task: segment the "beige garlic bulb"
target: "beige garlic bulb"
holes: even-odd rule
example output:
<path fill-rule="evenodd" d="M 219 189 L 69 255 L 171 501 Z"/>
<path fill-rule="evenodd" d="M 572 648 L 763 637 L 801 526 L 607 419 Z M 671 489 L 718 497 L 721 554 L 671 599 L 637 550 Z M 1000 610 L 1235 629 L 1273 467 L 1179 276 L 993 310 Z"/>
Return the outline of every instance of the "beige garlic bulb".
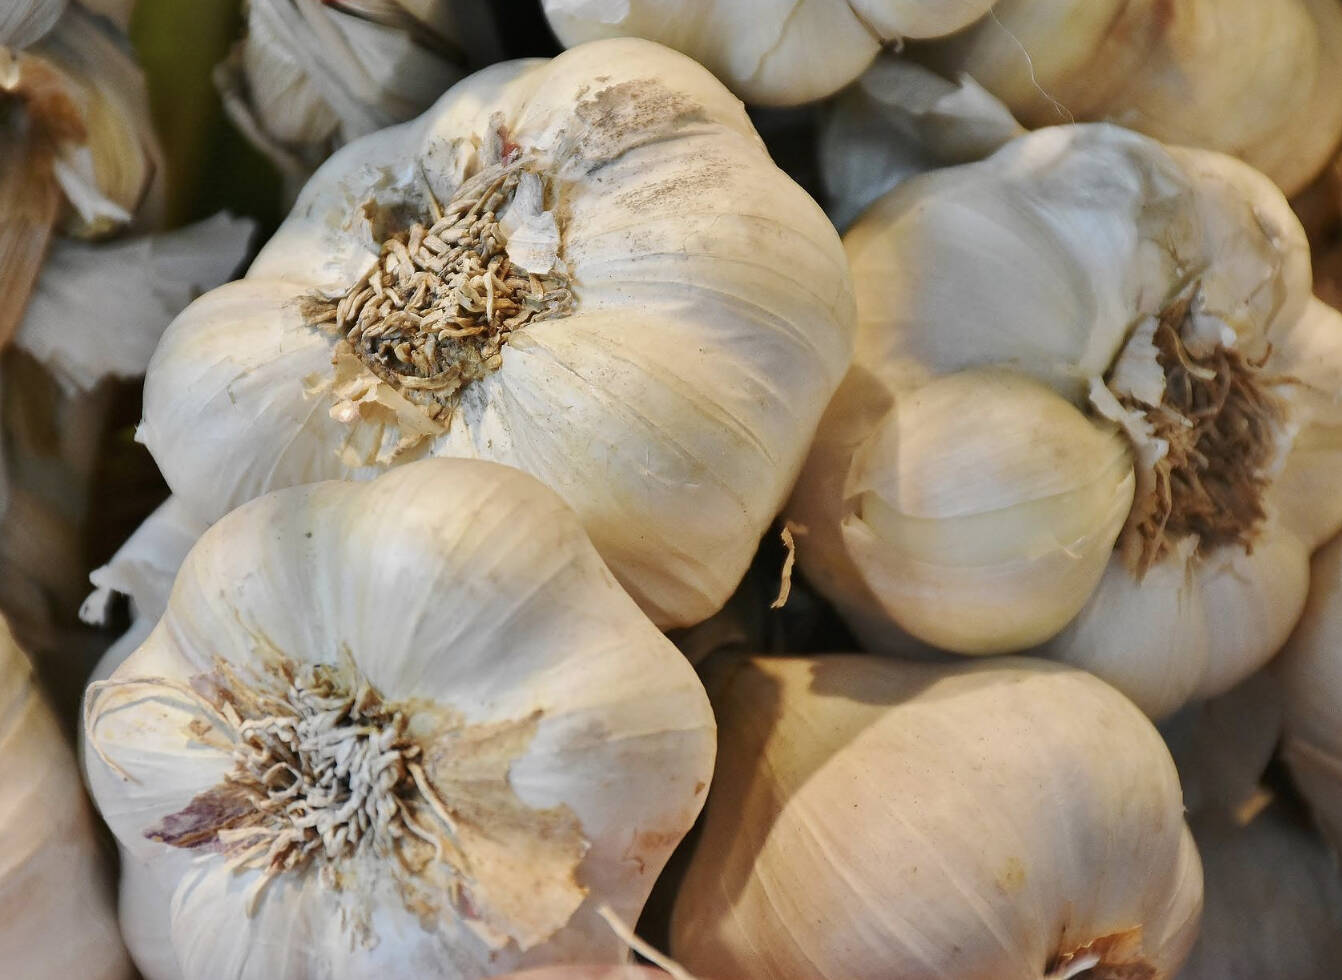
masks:
<path fill-rule="evenodd" d="M 745 101 L 773 105 L 794 105 L 826 97 L 857 78 L 886 43 L 898 43 L 907 38 L 931 38 L 949 34 L 971 24 L 994 5 L 994 0 L 761 0 L 749 3 L 728 0 L 543 0 L 543 8 L 555 33 L 566 47 L 602 38 L 629 36 L 651 39 L 680 50 L 706 66 Z"/>
<path fill-rule="evenodd" d="M 958 37 L 939 43 L 924 56 L 942 70 L 968 73 L 1007 104 L 1020 120 L 1031 128 L 1073 121 L 1113 121 L 1168 143 L 1201 147 L 1236 155 L 1272 178 L 1288 195 L 1299 191 L 1328 164 L 1342 139 L 1342 102 L 1335 97 L 1342 84 L 1342 7 L 1330 0 L 998 0 L 989 16 Z"/>
<path fill-rule="evenodd" d="M 75 761 L 56 718 L 44 700 L 25 654 L 17 647 L 7 625 L 0 621 L 0 965 L 6 976 L 43 980 L 76 977 L 82 980 L 127 980 L 134 974 L 117 930 L 105 857 L 100 848 L 94 819 L 78 779 Z"/>
<path fill-rule="evenodd" d="M 1342 537 L 1336 538 L 1315 555 L 1311 568 L 1311 589 L 1303 617 L 1278 665 L 1284 689 L 1284 738 L 1283 753 L 1298 786 L 1310 804 L 1321 828 L 1335 848 L 1342 848 Z"/>
<path fill-rule="evenodd" d="M 242 280 L 201 297 L 170 326 L 148 370 L 141 435 L 174 492 L 205 522 L 270 489 L 326 478 L 365 477 L 423 456 L 481 457 L 525 469 L 559 492 L 576 511 L 614 574 L 660 626 L 690 625 L 712 615 L 731 594 L 793 483 L 818 419 L 849 362 L 853 311 L 850 279 L 840 243 L 821 209 L 772 163 L 739 102 L 704 69 L 671 50 L 642 40 L 618 39 L 573 49 L 552 60 L 500 64 L 464 80 L 418 121 L 359 140 L 332 158 L 306 187 L 294 210 Z"/>
<path fill-rule="evenodd" d="M 909 633 L 932 646 L 966 654 L 1038 648 L 1109 679 L 1154 717 L 1226 690 L 1264 664 L 1284 643 L 1305 599 L 1310 551 L 1342 526 L 1342 500 L 1328 488 L 1342 476 L 1342 444 L 1333 436 L 1342 416 L 1342 315 L 1311 298 L 1308 251 L 1302 231 L 1281 195 L 1264 177 L 1230 158 L 1202 151 L 1169 149 L 1135 133 L 1102 125 L 1055 127 L 1016 139 L 986 160 L 910 179 L 876 202 L 845 236 L 858 298 L 859 334 L 854 366 L 827 414 L 787 513 L 809 533 L 798 541 L 798 564 L 874 650 L 899 650 Z"/>
<path fill-rule="evenodd" d="M 633 922 L 666 858 L 697 816 L 712 769 L 715 727 L 706 696 L 692 668 L 621 590 L 559 497 L 517 470 L 476 461 L 434 459 L 402 467 L 370 483 L 328 482 L 280 491 L 245 505 L 207 530 L 182 564 L 166 613 L 143 645 L 87 695 L 85 755 L 95 800 L 129 859 L 147 866 L 157 886 L 134 891 L 149 907 L 120 911 L 149 935 L 167 915 L 172 953 L 186 980 L 320 976 L 335 980 L 412 975 L 479 978 L 551 963 L 623 963 L 628 950 L 599 912 Z"/>
<path fill-rule="evenodd" d="M 1199 859 L 1183 819 L 1178 776 L 1156 730 L 1125 698 L 1089 674 L 1043 661 L 1014 658 L 951 666 L 917 664 L 872 656 L 828 655 L 808 658 L 761 658 L 721 664 L 708 678 L 721 733 L 720 755 L 703 828 L 673 912 L 671 953 L 693 974 L 761 980 L 809 980 L 816 977 L 984 980 L 1057 980 L 1068 976 L 1172 978 L 1194 940 L 1201 900 Z"/>
<path fill-rule="evenodd" d="M 246 34 L 216 74 L 226 110 L 247 136 L 291 177 L 306 177 L 332 150 L 344 143 L 420 114 L 463 74 L 466 65 L 490 62 L 497 44 L 485 5 L 461 0 L 344 0 L 336 4 L 317 0 L 247 0 Z"/>

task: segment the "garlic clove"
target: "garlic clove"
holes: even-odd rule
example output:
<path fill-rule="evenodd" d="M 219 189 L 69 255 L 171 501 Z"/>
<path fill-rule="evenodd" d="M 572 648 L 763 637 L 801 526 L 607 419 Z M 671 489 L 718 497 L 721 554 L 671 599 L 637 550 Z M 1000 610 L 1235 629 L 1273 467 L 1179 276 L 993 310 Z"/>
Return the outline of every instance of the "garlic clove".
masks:
<path fill-rule="evenodd" d="M 631 922 L 671 849 L 696 816 L 712 766 L 714 722 L 693 669 L 618 588 L 574 517 L 554 494 L 514 469 L 468 461 L 434 461 L 401 468 L 370 484 L 316 484 L 266 496 L 222 520 L 202 537 L 182 566 L 166 615 L 149 638 L 91 698 L 86 710 L 90 777 L 105 816 L 124 847 L 171 887 L 172 946 L 187 976 L 262 978 L 288 971 L 355 980 L 426 964 L 451 976 L 474 977 L 554 961 L 621 961 L 626 950 L 597 911 L 603 902 Z M 315 769 L 305 769 L 305 807 L 332 817 L 335 839 L 316 838 L 325 855 L 280 873 L 210 822 L 237 766 L 235 713 L 319 719 L 303 707 L 326 690 L 354 693 L 358 678 L 360 725 L 334 723 L 332 744 L 379 734 L 407 765 L 421 758 L 425 774 L 378 801 L 375 839 L 340 849 L 359 828 L 324 804 L 320 744 L 308 745 Z M 407 843 L 402 854 L 382 835 L 397 812 L 426 820 L 442 849 Z M 303 831 L 301 821 L 285 829 L 257 809 L 250 824 L 268 834 Z M 197 831 L 220 839 L 198 849 Z M 426 791 L 441 797 L 433 813 Z"/>
<path fill-rule="evenodd" d="M 34 43 L 49 31 L 60 18 L 69 0 L 15 0 L 4 10 L 0 10 L 0 47 L 23 49 Z"/>
<path fill-rule="evenodd" d="M 1172 977 L 1193 943 L 1201 901 L 1201 868 L 1184 818 L 1175 768 L 1152 725 L 1122 695 L 1085 673 L 1019 657 L 936 667 L 871 656 L 826 655 L 719 663 L 708 679 L 721 729 L 721 756 L 703 830 L 677 900 L 672 923 L 672 954 L 693 973 L 777 980 L 796 977 L 989 977 L 1013 980 L 1058 976 L 1093 953 L 1106 968 Z"/>
<path fill-rule="evenodd" d="M 1113 431 L 1100 429 L 1050 389 L 1019 375 L 1001 371 L 969 371 L 943 376 L 920 388 L 897 393 L 893 409 L 852 456 L 844 492 L 845 510 L 840 525 L 846 547 L 864 580 L 896 624 L 934 646 L 963 653 L 989 653 L 1023 649 L 1054 635 L 1084 606 L 1101 574 L 1131 505 L 1134 483 L 1127 447 Z M 808 515 L 799 511 L 793 519 L 805 523 Z M 972 401 L 973 414 L 961 409 Z"/>
<path fill-rule="evenodd" d="M 185 975 L 179 965 L 171 943 L 170 892 L 166 891 L 147 866 L 123 852 L 118 903 L 120 929 L 135 965 L 144 980 L 185 980 Z"/>

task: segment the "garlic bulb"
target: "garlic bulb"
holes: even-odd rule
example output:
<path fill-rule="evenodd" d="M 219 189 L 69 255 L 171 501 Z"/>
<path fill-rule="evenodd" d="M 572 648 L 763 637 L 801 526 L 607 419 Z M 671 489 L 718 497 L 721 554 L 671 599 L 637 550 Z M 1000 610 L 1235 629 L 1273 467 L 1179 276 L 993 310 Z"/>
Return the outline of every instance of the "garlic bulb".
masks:
<path fill-rule="evenodd" d="M 1205 873 L 1205 903 L 1199 938 L 1180 976 L 1180 980 L 1333 980 L 1342 970 L 1342 879 L 1334 858 L 1320 840 L 1305 827 L 1297 824 L 1281 806 L 1273 806 L 1242 827 L 1222 817 L 1196 817 L 1191 824 Z"/>
<path fill-rule="evenodd" d="M 889 54 L 881 55 L 859 79 L 828 105 L 819 140 L 819 163 L 827 210 L 839 230 L 846 229 L 866 207 L 907 177 L 941 167 L 982 159 L 1024 131 L 1007 108 L 966 74 L 952 82 L 905 58 Z"/>
<path fill-rule="evenodd" d="M 548 62 L 524 61 L 495 66 L 464 80 L 418 121 L 359 140 L 331 159 L 306 187 L 293 212 L 241 281 L 201 297 L 169 328 L 148 370 L 141 435 L 174 492 L 206 522 L 269 489 L 334 477 L 364 478 L 422 456 L 482 457 L 525 469 L 558 491 L 575 510 L 618 579 L 660 626 L 690 625 L 709 616 L 727 600 L 791 486 L 819 416 L 846 368 L 851 351 L 852 293 L 841 244 L 819 207 L 772 164 L 738 102 L 697 64 L 649 41 L 611 40 L 571 50 Z"/>
<path fill-rule="evenodd" d="M 517 470 L 474 461 L 436 460 L 404 466 L 368 484 L 330 482 L 280 491 L 241 507 L 205 533 L 182 564 L 167 611 L 147 641 L 87 697 L 86 759 L 96 802 L 129 858 L 148 865 L 168 908 L 172 949 L 185 977 L 229 980 L 295 975 L 347 980 L 428 972 L 440 977 L 476 978 L 549 962 L 623 962 L 626 948 L 597 913 L 602 905 L 633 922 L 665 859 L 697 816 L 713 764 L 714 724 L 706 696 L 691 667 L 620 590 L 571 513 L 554 494 Z M 163 910 L 121 910 L 150 925 Z"/>
<path fill-rule="evenodd" d="M 946 72 L 967 72 L 1001 100 L 1030 128 L 1074 121 L 1104 120 L 1118 123 L 1165 142 L 1233 153 L 1270 177 L 1288 194 L 1295 194 L 1326 166 L 1342 139 L 1342 101 L 1335 96 L 1342 84 L 1342 6 L 1332 0 L 1082 0 L 998 0 L 989 16 L 964 33 L 937 45 L 924 56 Z"/>
<path fill-rule="evenodd" d="M 1296 783 L 1312 807 L 1321 829 L 1335 848 L 1342 848 L 1342 536 L 1322 548 L 1312 560 L 1310 596 L 1300 623 L 1278 663 L 1284 689 L 1284 755 Z"/>
<path fill-rule="evenodd" d="M 540 968 L 502 977 L 500 980 L 653 980 L 664 979 L 669 976 L 662 971 L 640 966 L 565 966 L 559 967 Z"/>
<path fill-rule="evenodd" d="M 993 0 L 770 0 L 748 3 L 726 0 L 543 0 L 543 7 L 552 28 L 565 47 L 611 37 L 640 37 L 666 44 L 699 60 L 745 101 L 770 105 L 794 105 L 826 97 L 857 78 L 887 42 L 944 36 L 969 25 L 995 4 Z"/>
<path fill-rule="evenodd" d="M 150 190 L 159 159 L 142 78 L 130 56 L 102 24 L 75 5 L 65 11 L 58 24 L 25 50 L 0 44 L 0 282 L 5 283 L 6 301 L 0 308 L 0 347 L 7 343 L 18 326 L 53 234 L 58 231 L 83 237 L 100 236 L 128 224 L 137 211 L 142 221 L 152 221 L 157 203 Z M 52 21 L 53 7 L 20 2 L 13 9 L 22 18 L 9 42 L 31 40 Z"/>
<path fill-rule="evenodd" d="M 38 979 L 76 977 L 89 980 L 129 980 L 133 973 L 116 928 L 108 882 L 93 819 L 77 777 L 75 764 L 55 717 L 42 698 L 26 656 L 16 645 L 7 626 L 0 620 L 0 814 L 0 957 L 6 976 Z"/>
<path fill-rule="evenodd" d="M 964 654 L 1040 648 L 1111 681 L 1154 717 L 1226 690 L 1261 666 L 1285 641 L 1305 600 L 1308 552 L 1342 527 L 1342 500 L 1328 488 L 1342 468 L 1342 316 L 1310 296 L 1308 247 L 1283 197 L 1265 178 L 1232 159 L 1203 151 L 1167 149 L 1135 133 L 1101 125 L 1056 127 L 1015 139 L 987 160 L 912 178 L 878 201 L 845 236 L 857 293 L 860 331 L 854 367 L 828 412 L 788 512 L 811 531 L 797 557 L 808 578 L 838 605 L 871 650 L 893 650 L 907 631 L 926 643 Z M 1006 371 L 1016 388 L 993 380 Z"/>
<path fill-rule="evenodd" d="M 286 173 L 305 178 L 336 146 L 419 114 L 462 75 L 468 61 L 487 64 L 496 45 L 486 11 L 480 5 L 459 0 L 344 0 L 336 4 L 315 0 L 247 0 L 247 34 L 216 75 L 226 109 L 245 134 Z"/>
<path fill-rule="evenodd" d="M 721 733 L 719 763 L 701 837 L 675 905 L 671 953 L 693 973 L 764 980 L 823 977 L 1036 980 L 1080 976 L 1171 978 L 1194 940 L 1202 895 L 1198 857 L 1184 820 L 1176 771 L 1156 731 L 1126 699 L 1088 674 L 1046 662 L 1015 658 L 946 667 L 865 656 L 829 655 L 810 658 L 760 658 L 722 665 L 709 679 Z"/>

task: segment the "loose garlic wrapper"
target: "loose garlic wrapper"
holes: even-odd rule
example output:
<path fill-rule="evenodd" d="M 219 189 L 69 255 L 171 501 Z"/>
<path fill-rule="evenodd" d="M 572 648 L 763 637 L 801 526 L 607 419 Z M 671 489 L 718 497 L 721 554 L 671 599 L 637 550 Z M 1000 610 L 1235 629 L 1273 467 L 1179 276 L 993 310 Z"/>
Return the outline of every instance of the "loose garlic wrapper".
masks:
<path fill-rule="evenodd" d="M 1198 856 L 1183 820 L 1178 778 L 1156 730 L 1125 698 L 1088 674 L 1043 661 L 1014 659 L 947 667 L 860 656 L 830 655 L 812 658 L 761 658 L 724 666 L 708 680 L 719 719 L 721 752 L 703 831 L 675 905 L 671 954 L 696 974 L 764 980 L 954 978 L 958 980 L 1034 980 L 1080 976 L 1105 980 L 1172 977 L 1194 940 L 1202 895 Z"/>
<path fill-rule="evenodd" d="M 762 0 L 748 3 L 737 0 L 542 0 L 552 29 L 566 47 L 601 38 L 632 36 L 654 40 L 685 52 L 717 74 L 731 89 L 747 101 L 772 105 L 794 105 L 826 97 L 856 79 L 886 43 L 947 35 L 972 23 L 993 6 L 994 0 Z"/>
<path fill-rule="evenodd" d="M 907 630 L 926 643 L 961 653 L 992 653 L 1033 647 L 1098 673 L 1155 716 L 1228 689 L 1272 656 L 1288 636 L 1305 598 L 1308 552 L 1342 525 L 1342 499 L 1331 489 L 1341 477 L 1342 316 L 1310 297 L 1308 246 L 1284 200 L 1265 178 L 1230 158 L 1201 151 L 1166 149 L 1137 134 L 1101 125 L 1053 128 L 1016 139 L 988 160 L 911 179 L 873 205 L 846 236 L 858 298 L 859 338 L 854 367 L 827 414 L 789 510 L 809 531 L 797 553 L 803 571 L 841 610 L 872 650 L 900 650 Z"/>
<path fill-rule="evenodd" d="M 1278 664 L 1285 694 L 1283 754 L 1299 788 L 1311 805 L 1319 825 L 1334 847 L 1342 849 L 1342 537 L 1338 537 L 1317 553 L 1312 563 L 1310 596 L 1299 625 Z"/>
<path fill-rule="evenodd" d="M 76 765 L 55 717 L 43 699 L 26 656 L 14 642 L 7 626 L 0 620 L 0 802 L 0 963 L 6 976 L 39 980 L 76 977 L 89 980 L 129 980 L 133 972 L 118 934 L 105 867 L 92 815 L 78 779 Z"/>
<path fill-rule="evenodd" d="M 1236 155 L 1271 177 L 1288 195 L 1298 192 L 1329 163 L 1342 137 L 1342 5 L 1329 0 L 997 0 L 989 17 L 922 55 L 943 71 L 968 73 L 1004 102 L 1030 128 L 1074 121 L 1112 121 L 1172 144 L 1195 146 Z"/>
<path fill-rule="evenodd" d="M 172 949 L 183 976 L 228 980 L 294 975 L 346 980 L 414 974 L 475 979 L 543 963 L 623 961 L 626 949 L 596 911 L 602 904 L 633 922 L 662 864 L 699 811 L 712 767 L 715 728 L 706 697 L 691 667 L 621 591 L 560 499 L 523 474 L 497 465 L 457 460 L 420 462 L 366 484 L 331 482 L 277 492 L 243 507 L 208 530 L 183 563 L 166 614 L 148 640 L 87 700 L 86 761 L 97 804 L 130 859 L 146 865 L 153 876 L 137 893 L 151 908 L 122 909 L 149 930 L 167 915 Z"/>
<path fill-rule="evenodd" d="M 266 490 L 331 477 L 366 478 L 394 464 L 424 456 L 482 457 L 527 470 L 558 491 L 575 510 L 618 579 L 660 626 L 692 625 L 727 600 L 791 486 L 820 415 L 846 367 L 851 352 L 852 294 L 841 244 L 820 209 L 771 162 L 739 103 L 698 64 L 648 41 L 610 40 L 574 49 L 549 62 L 512 62 L 487 69 L 459 84 L 419 121 L 353 143 L 324 166 L 244 279 L 203 296 L 170 327 L 147 372 L 142 435 L 174 492 L 207 522 Z"/>

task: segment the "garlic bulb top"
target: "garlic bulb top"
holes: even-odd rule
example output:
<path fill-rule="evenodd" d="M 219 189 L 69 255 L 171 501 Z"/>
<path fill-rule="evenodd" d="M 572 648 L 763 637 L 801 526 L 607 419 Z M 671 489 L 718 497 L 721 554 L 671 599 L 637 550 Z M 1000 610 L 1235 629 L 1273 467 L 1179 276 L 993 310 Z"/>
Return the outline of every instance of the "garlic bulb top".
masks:
<path fill-rule="evenodd" d="M 1284 642 L 1305 599 L 1308 552 L 1342 526 L 1342 509 L 1328 482 L 1342 475 L 1342 451 L 1328 434 L 1341 422 L 1342 316 L 1311 298 L 1308 247 L 1280 191 L 1247 166 L 1217 154 L 1163 147 L 1135 133 L 1100 125 L 1049 128 L 1014 140 L 987 160 L 912 178 L 878 201 L 845 236 L 858 298 L 859 337 L 853 370 L 826 417 L 788 513 L 811 532 L 798 546 L 801 566 L 876 650 L 902 642 L 894 623 L 928 643 L 964 654 L 1042 648 L 1112 681 L 1154 716 L 1225 690 L 1266 661 Z"/>
<path fill-rule="evenodd" d="M 109 884 L 93 818 L 78 778 L 76 765 L 55 716 L 42 698 L 28 660 L 15 643 L 6 624 L 0 619 L 0 802 L 0 961 L 7 976 L 39 979 L 77 977 L 92 980 L 129 980 L 133 972 L 117 930 Z"/>
<path fill-rule="evenodd" d="M 1198 856 L 1183 820 L 1178 778 L 1156 730 L 1124 697 L 1088 674 L 1041 661 L 1013 659 L 937 667 L 869 656 L 825 655 L 811 658 L 762 658 L 726 665 L 708 679 L 721 730 L 720 757 L 704 828 L 677 899 L 672 924 L 672 954 L 693 973 L 770 980 L 822 977 L 983 980 L 1054 980 L 1071 976 L 1169 978 L 1194 941 L 1202 897 Z"/>
<path fill-rule="evenodd" d="M 479 978 L 546 962 L 622 962 L 626 949 L 596 912 L 602 905 L 633 922 L 666 857 L 697 816 L 712 769 L 715 724 L 693 669 L 620 590 L 570 512 L 555 495 L 519 471 L 474 461 L 440 460 L 411 464 L 368 484 L 329 482 L 280 491 L 248 504 L 209 529 L 184 561 L 166 613 L 146 642 L 87 697 L 86 758 L 95 800 L 131 860 L 149 865 L 169 917 L 172 949 L 184 976 L 228 980 L 296 975 L 348 980 L 427 972 L 440 977 Z"/>
<path fill-rule="evenodd" d="M 1164 141 L 1234 154 L 1268 175 L 1289 195 L 1298 192 L 1326 166 L 1342 139 L 1342 101 L 1335 96 L 1342 84 L 1342 7 L 1332 0 L 1069 0 L 998 0 L 991 16 L 957 37 L 939 43 L 927 56 L 943 71 L 967 72 L 1005 103 L 1030 128 L 1074 121 L 1108 120 Z"/>
<path fill-rule="evenodd" d="M 995 0 L 772 0 L 752 3 L 722 0 L 543 0 L 544 10 L 555 33 L 566 47 L 600 38 L 630 36 L 650 39 L 683 51 L 710 69 L 746 101 L 774 105 L 794 105 L 826 97 L 858 77 L 885 43 L 910 38 L 940 37 L 968 26 L 994 5 Z"/>
<path fill-rule="evenodd" d="M 216 74 L 226 109 L 245 134 L 287 174 L 305 178 L 336 146 L 419 114 L 461 76 L 467 63 L 488 63 L 497 45 L 483 5 L 455 0 L 342 0 L 338 5 L 309 0 L 247 0 L 247 34 Z"/>
<path fill-rule="evenodd" d="M 576 511 L 616 576 L 660 626 L 689 625 L 713 613 L 730 595 L 792 484 L 817 421 L 851 357 L 852 292 L 841 244 L 820 208 L 773 165 L 738 101 L 693 61 L 650 42 L 618 38 L 574 49 L 550 61 L 497 64 L 459 84 L 419 121 L 359 140 L 332 158 L 306 187 L 294 210 L 242 280 L 201 297 L 170 326 L 148 370 L 141 434 L 175 493 L 207 522 L 268 489 L 332 477 L 363 478 L 421 456 L 483 457 L 525 469 L 558 491 Z"/>
<path fill-rule="evenodd" d="M 1278 664 L 1284 691 L 1284 737 L 1283 754 L 1299 788 L 1311 805 L 1322 830 L 1335 848 L 1342 848 L 1342 537 L 1338 537 L 1317 553 L 1312 561 L 1310 596 L 1299 625 Z"/>

